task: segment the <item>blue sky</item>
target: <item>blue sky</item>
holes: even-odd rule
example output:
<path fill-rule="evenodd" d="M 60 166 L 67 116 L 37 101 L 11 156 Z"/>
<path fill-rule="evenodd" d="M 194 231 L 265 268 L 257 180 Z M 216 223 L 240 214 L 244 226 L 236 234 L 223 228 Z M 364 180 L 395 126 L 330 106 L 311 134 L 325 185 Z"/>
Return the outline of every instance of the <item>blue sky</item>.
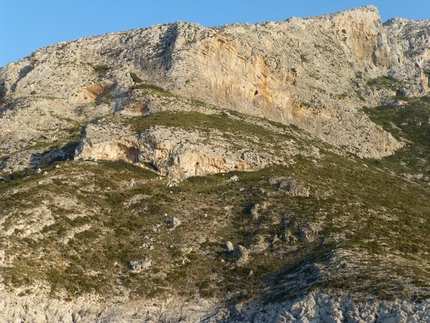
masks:
<path fill-rule="evenodd" d="M 67 41 L 82 37 L 151 26 L 157 24 L 178 21 L 196 22 L 208 27 L 234 23 L 272 21 L 285 20 L 292 16 L 303 17 L 319 15 L 362 6 L 372 4 L 378 7 L 383 21 L 393 17 L 400 17 L 417 20 L 422 19 L 430 19 L 430 0 L 410 0 L 406 1 L 386 0 L 363 1 L 357 0 L 296 0 L 292 1 L 288 0 L 219 0 L 215 1 L 207 0 L 124 0 L 120 1 L 98 0 L 0 0 L 0 67 L 11 61 L 17 61 L 39 48 L 62 41 Z"/>

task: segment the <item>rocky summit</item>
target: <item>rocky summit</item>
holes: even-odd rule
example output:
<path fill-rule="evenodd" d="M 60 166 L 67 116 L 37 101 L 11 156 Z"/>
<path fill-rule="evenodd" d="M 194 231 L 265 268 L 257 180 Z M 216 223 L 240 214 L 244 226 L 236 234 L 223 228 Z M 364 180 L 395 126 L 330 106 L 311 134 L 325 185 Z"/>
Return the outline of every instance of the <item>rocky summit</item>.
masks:
<path fill-rule="evenodd" d="M 395 17 L 383 23 L 374 5 L 321 16 L 255 24 L 238 24 L 209 28 L 196 24 L 179 22 L 60 43 L 37 50 L 24 59 L 0 68 L 0 322 L 323 322 L 430 322 L 430 21 L 413 21 Z"/>

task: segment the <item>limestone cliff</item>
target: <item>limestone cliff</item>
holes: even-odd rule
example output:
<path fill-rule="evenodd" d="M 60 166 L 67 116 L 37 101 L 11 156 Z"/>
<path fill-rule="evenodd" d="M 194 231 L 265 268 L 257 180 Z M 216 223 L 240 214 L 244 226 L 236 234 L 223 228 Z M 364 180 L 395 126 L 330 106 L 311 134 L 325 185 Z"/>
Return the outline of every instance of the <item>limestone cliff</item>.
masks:
<path fill-rule="evenodd" d="M 11 156 L 17 154 L 32 147 L 40 141 L 54 141 L 72 126 L 65 121 L 89 119 L 133 106 L 142 105 L 143 98 L 132 93 L 144 82 L 154 84 L 178 95 L 211 103 L 218 106 L 288 124 L 294 124 L 323 140 L 363 157 L 379 158 L 390 154 L 403 145 L 373 123 L 361 111 L 362 105 L 372 105 L 397 92 L 406 95 L 426 94 L 428 90 L 428 22 L 415 22 L 403 20 L 392 20 L 383 25 L 376 7 L 368 6 L 361 8 L 313 18 L 291 18 L 285 21 L 206 28 L 199 25 L 180 22 L 124 32 L 85 38 L 40 49 L 17 63 L 11 63 L 0 70 L 2 105 L 2 156 Z M 389 92 L 375 91 L 365 81 L 380 76 L 392 76 L 404 84 Z M 10 142 L 18 143 L 9 147 Z"/>
<path fill-rule="evenodd" d="M 237 24 L 211 28 L 180 22 L 87 38 L 45 47 L 0 69 L 0 299 L 0 322 L 341 322 L 430 322 L 430 218 L 430 164 L 429 160 L 430 114 L 430 21 L 411 21 L 398 18 L 382 23 L 376 7 L 370 6 L 321 16 L 255 24 Z"/>

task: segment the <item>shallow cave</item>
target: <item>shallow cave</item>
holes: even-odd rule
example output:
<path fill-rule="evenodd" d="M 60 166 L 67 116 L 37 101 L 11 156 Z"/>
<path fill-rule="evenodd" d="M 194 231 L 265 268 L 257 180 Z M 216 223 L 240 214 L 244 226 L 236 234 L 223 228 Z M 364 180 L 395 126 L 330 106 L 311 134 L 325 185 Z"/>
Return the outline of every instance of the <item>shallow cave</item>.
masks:
<path fill-rule="evenodd" d="M 138 149 L 134 147 L 121 147 L 124 149 L 125 155 L 127 159 L 128 160 L 134 163 L 138 162 Z"/>

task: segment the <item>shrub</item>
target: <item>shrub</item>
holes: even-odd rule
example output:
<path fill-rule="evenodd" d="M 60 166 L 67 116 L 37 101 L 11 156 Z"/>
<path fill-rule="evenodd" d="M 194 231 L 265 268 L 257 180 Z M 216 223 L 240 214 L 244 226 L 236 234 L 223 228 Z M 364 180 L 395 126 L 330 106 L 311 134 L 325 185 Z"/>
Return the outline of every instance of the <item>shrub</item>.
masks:
<path fill-rule="evenodd" d="M 135 73 L 131 72 L 130 71 L 130 75 L 133 81 L 133 82 L 138 83 L 143 83 L 143 80 L 136 75 Z"/>
<path fill-rule="evenodd" d="M 110 71 L 110 67 L 106 65 L 96 65 L 94 66 L 92 65 L 93 68 L 96 73 L 96 74 L 101 75 L 102 75 L 106 74 L 109 69 Z"/>

